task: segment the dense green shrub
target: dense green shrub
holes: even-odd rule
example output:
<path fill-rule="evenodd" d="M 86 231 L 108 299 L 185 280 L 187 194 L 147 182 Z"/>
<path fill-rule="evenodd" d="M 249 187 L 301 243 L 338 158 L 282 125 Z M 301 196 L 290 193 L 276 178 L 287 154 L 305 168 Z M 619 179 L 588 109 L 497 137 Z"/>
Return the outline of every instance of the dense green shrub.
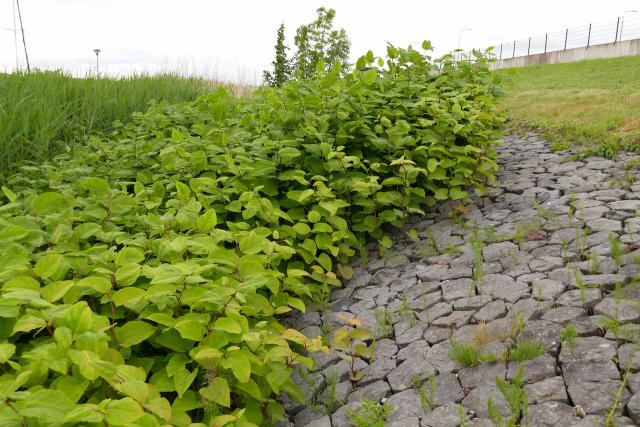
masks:
<path fill-rule="evenodd" d="M 282 326 L 276 317 L 291 310 L 304 310 L 304 299 L 321 299 L 327 290 L 352 274 L 346 263 L 369 235 L 387 244 L 380 229 L 383 224 L 399 225 L 410 215 L 447 198 L 465 199 L 470 185 L 481 191 L 496 169 L 493 149 L 502 119 L 495 114 L 492 102 L 494 79 L 481 56 L 476 63 L 454 63 L 448 56 L 437 62 L 412 49 L 404 50 L 389 46 L 386 67 L 370 54 L 358 61 L 357 69 L 341 78 L 339 67 L 312 81 L 287 83 L 282 89 L 263 88 L 246 98 L 233 98 L 221 90 L 186 105 L 156 105 L 117 130 L 111 138 L 77 146 L 42 168 L 27 167 L 11 179 L 0 198 L 0 395 L 0 417 L 4 426 L 133 425 L 143 426 L 268 425 L 284 413 L 275 397 L 281 392 L 300 397 L 289 375 L 296 364 L 311 365 L 307 352 L 322 349 L 322 343 Z"/>

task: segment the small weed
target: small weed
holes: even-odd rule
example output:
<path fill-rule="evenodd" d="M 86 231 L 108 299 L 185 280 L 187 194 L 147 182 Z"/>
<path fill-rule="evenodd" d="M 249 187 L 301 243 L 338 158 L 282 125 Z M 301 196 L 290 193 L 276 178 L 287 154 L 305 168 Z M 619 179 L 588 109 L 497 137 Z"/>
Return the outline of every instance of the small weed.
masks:
<path fill-rule="evenodd" d="M 484 239 L 483 237 L 484 242 L 489 243 L 494 243 L 499 241 L 496 231 L 494 226 L 488 225 L 486 226 L 485 226 L 483 230 L 484 234 Z"/>
<path fill-rule="evenodd" d="M 466 411 L 463 405 L 461 404 L 457 404 L 456 407 L 456 411 L 458 418 L 458 422 L 460 427 L 466 427 L 467 425 L 466 420 Z"/>
<path fill-rule="evenodd" d="M 576 284 L 577 288 L 579 289 L 581 301 L 584 304 L 586 301 L 586 290 L 587 288 L 586 283 L 582 275 L 579 271 L 575 269 L 571 271 L 574 277 Z"/>
<path fill-rule="evenodd" d="M 569 219 L 573 219 L 576 211 L 576 207 L 575 206 L 576 202 L 576 198 L 574 193 L 570 193 L 569 198 L 567 215 Z"/>
<path fill-rule="evenodd" d="M 560 333 L 560 337 L 562 344 L 568 348 L 572 352 L 575 347 L 575 342 L 577 335 L 577 331 L 575 325 L 570 323 L 561 329 Z"/>
<path fill-rule="evenodd" d="M 357 411 L 348 411 L 347 415 L 351 422 L 357 427 L 384 427 L 387 419 L 393 410 L 393 405 L 386 403 L 382 405 L 372 401 L 365 399 L 361 401 L 362 405 Z"/>
<path fill-rule="evenodd" d="M 614 427 L 618 425 L 615 422 L 615 417 L 616 417 L 621 404 L 621 400 L 623 391 L 625 390 L 630 373 L 630 369 L 627 369 L 624 374 L 621 383 L 616 392 L 614 400 L 611 406 L 609 411 L 605 414 L 605 425 L 608 427 Z"/>
<path fill-rule="evenodd" d="M 472 282 L 475 288 L 476 286 L 482 293 L 484 274 L 484 270 L 482 250 L 484 246 L 484 242 L 481 234 L 478 230 L 474 230 L 471 235 L 470 241 L 474 255 L 473 280 Z"/>
<path fill-rule="evenodd" d="M 618 236 L 613 233 L 609 235 L 610 250 L 612 256 L 618 270 L 621 266 L 621 259 L 625 252 L 622 244 Z"/>
<path fill-rule="evenodd" d="M 516 342 L 518 335 L 523 331 L 526 324 L 526 319 L 523 313 L 519 313 L 515 316 L 511 317 L 511 338 L 513 342 Z"/>
<path fill-rule="evenodd" d="M 326 390 L 324 403 L 329 413 L 333 413 L 337 403 L 338 403 L 336 395 L 336 388 L 338 377 L 337 371 L 330 370 L 325 377 L 325 390 Z"/>
<path fill-rule="evenodd" d="M 368 330 L 363 328 L 360 320 L 354 317 L 349 318 L 339 314 L 338 318 L 345 326 L 340 328 L 335 331 L 331 347 L 337 350 L 341 353 L 341 358 L 345 360 L 349 363 L 349 380 L 355 385 L 364 375 L 364 373 L 355 369 L 355 363 L 358 358 L 362 358 L 369 359 L 373 357 L 373 350 L 363 342 L 370 338 L 370 334 Z"/>
<path fill-rule="evenodd" d="M 509 349 L 507 357 L 509 361 L 521 361 L 534 359 L 540 356 L 545 353 L 545 349 L 544 345 L 541 341 L 537 340 L 532 340 L 530 341 L 521 341 L 517 343 L 514 347 Z"/>
<path fill-rule="evenodd" d="M 460 254 L 463 252 L 461 248 L 453 244 L 448 244 L 446 248 L 445 247 L 445 252 L 453 255 Z"/>
<path fill-rule="evenodd" d="M 527 425 L 528 421 L 528 398 L 525 390 L 523 381 L 524 377 L 524 365 L 520 365 L 516 375 L 510 383 L 503 378 L 496 376 L 496 386 L 503 396 L 511 411 L 511 415 L 505 419 L 500 412 L 490 396 L 487 403 L 489 415 L 494 425 L 500 427 L 515 427 L 521 425 Z"/>
<path fill-rule="evenodd" d="M 562 241 L 561 251 L 561 255 L 563 259 L 563 266 L 567 266 L 569 259 L 568 252 L 569 254 L 569 243 L 566 239 Z"/>
<path fill-rule="evenodd" d="M 497 360 L 497 356 L 490 352 L 481 352 L 476 344 L 458 342 L 452 338 L 450 341 L 450 348 L 449 357 L 454 361 L 466 367 L 474 367 L 486 362 L 494 362 Z"/>
<path fill-rule="evenodd" d="M 416 324 L 417 320 L 415 312 L 411 308 L 408 301 L 406 294 L 402 294 L 402 302 L 398 310 L 401 319 L 407 322 L 410 326 L 414 326 Z"/>
<path fill-rule="evenodd" d="M 376 324 L 375 326 L 373 335 L 375 339 L 393 335 L 393 319 L 392 314 L 389 310 L 385 309 L 377 308 L 374 312 L 374 316 Z"/>
<path fill-rule="evenodd" d="M 537 290 L 536 299 L 538 306 L 541 303 L 542 299 L 542 287 L 538 287 Z"/>
<path fill-rule="evenodd" d="M 589 257 L 589 271 L 593 274 L 594 274 L 598 273 L 599 267 L 599 260 L 597 252 L 593 248 L 592 250 Z"/>
<path fill-rule="evenodd" d="M 566 141 L 555 141 L 550 144 L 550 150 L 554 152 L 560 152 L 568 150 L 572 147 L 571 143 Z"/>
<path fill-rule="evenodd" d="M 435 374 L 431 374 L 428 378 L 428 385 L 429 389 L 427 390 L 421 378 L 417 376 L 418 382 L 415 378 L 412 382 L 412 387 L 418 390 L 420 395 L 421 404 L 424 414 L 432 410 L 433 410 L 435 402 L 436 384 L 436 378 Z"/>

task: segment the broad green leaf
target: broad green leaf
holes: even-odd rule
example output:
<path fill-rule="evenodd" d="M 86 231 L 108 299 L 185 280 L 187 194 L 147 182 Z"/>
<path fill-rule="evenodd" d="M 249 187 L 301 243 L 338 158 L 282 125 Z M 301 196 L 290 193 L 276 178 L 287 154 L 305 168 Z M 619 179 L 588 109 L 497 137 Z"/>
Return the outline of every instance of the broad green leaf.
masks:
<path fill-rule="evenodd" d="M 138 248 L 132 247 L 126 247 L 119 252 L 116 258 L 116 265 L 121 266 L 128 264 L 137 264 L 142 262 L 145 258 L 143 251 Z"/>
<path fill-rule="evenodd" d="M 203 214 L 199 217 L 196 223 L 196 227 L 199 231 L 204 232 L 209 230 L 217 224 L 217 217 L 216 213 L 213 209 L 209 209 Z"/>
<path fill-rule="evenodd" d="M 224 378 L 218 376 L 214 378 L 210 382 L 208 386 L 200 389 L 199 393 L 206 398 L 211 401 L 228 408 L 231 404 L 230 399 L 230 391 L 229 386 L 227 382 Z"/>
<path fill-rule="evenodd" d="M 38 277 L 43 278 L 48 278 L 54 275 L 61 267 L 64 260 L 64 256 L 57 254 L 48 254 L 39 259 L 35 266 L 33 271 Z"/>
<path fill-rule="evenodd" d="M 109 425 L 119 426 L 124 425 L 129 425 L 133 423 L 144 415 L 144 411 L 139 404 L 129 397 L 117 400 L 112 400 L 106 405 L 105 420 Z"/>
<path fill-rule="evenodd" d="M 234 320 L 230 318 L 226 317 L 221 317 L 216 320 L 214 325 L 214 329 L 231 333 L 238 334 L 242 332 L 242 329 L 240 324 Z"/>
<path fill-rule="evenodd" d="M 16 348 L 17 347 L 13 344 L 9 343 L 0 343 L 0 364 L 6 363 L 15 352 Z"/>
<path fill-rule="evenodd" d="M 246 382 L 249 380 L 251 373 L 251 366 L 249 360 L 247 356 L 244 352 L 240 351 L 236 351 L 229 353 L 226 359 L 224 359 L 224 365 L 231 369 L 235 377 L 241 382 Z"/>
<path fill-rule="evenodd" d="M 115 334 L 119 345 L 125 347 L 129 347 L 140 343 L 150 337 L 155 332 L 155 328 L 147 322 L 141 321 L 130 321 L 123 326 L 115 329 Z"/>
<path fill-rule="evenodd" d="M 74 403 L 63 393 L 56 390 L 46 389 L 42 389 L 28 394 L 21 405 L 20 412 L 22 416 L 35 418 L 39 420 L 43 423 L 61 423 L 69 412 L 73 409 Z"/>
<path fill-rule="evenodd" d="M 246 254 L 256 254 L 260 252 L 264 252 L 268 250 L 270 246 L 268 239 L 259 235 L 255 231 L 251 231 L 240 239 L 239 247 L 242 252 Z"/>

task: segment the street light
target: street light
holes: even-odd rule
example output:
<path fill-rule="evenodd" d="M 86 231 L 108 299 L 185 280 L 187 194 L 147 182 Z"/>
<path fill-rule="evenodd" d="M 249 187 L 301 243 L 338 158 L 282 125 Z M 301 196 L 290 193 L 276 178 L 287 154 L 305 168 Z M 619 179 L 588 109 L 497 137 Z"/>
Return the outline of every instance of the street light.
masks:
<path fill-rule="evenodd" d="M 102 51 L 99 49 L 94 49 L 93 52 L 95 53 L 96 57 L 96 74 L 98 78 L 99 76 L 99 53 Z"/>
<path fill-rule="evenodd" d="M 625 15 L 628 13 L 638 13 L 638 10 L 628 10 L 623 12 L 621 24 L 620 29 L 620 39 L 618 40 L 622 41 L 623 28 L 624 24 Z"/>

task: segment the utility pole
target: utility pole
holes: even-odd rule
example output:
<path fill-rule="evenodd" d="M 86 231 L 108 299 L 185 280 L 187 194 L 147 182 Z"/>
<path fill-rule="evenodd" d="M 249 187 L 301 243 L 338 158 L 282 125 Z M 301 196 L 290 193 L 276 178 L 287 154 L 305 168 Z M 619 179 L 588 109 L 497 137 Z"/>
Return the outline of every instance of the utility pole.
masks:
<path fill-rule="evenodd" d="M 96 76 L 99 77 L 99 53 L 102 51 L 99 49 L 94 49 L 93 52 L 95 53 L 96 57 Z"/>
<path fill-rule="evenodd" d="M 16 2 L 18 13 L 19 20 L 20 24 L 23 43 L 27 67 L 27 72 L 30 72 L 30 64 L 28 55 L 27 50 L 25 36 L 22 18 L 19 0 L 16 0 Z"/>

